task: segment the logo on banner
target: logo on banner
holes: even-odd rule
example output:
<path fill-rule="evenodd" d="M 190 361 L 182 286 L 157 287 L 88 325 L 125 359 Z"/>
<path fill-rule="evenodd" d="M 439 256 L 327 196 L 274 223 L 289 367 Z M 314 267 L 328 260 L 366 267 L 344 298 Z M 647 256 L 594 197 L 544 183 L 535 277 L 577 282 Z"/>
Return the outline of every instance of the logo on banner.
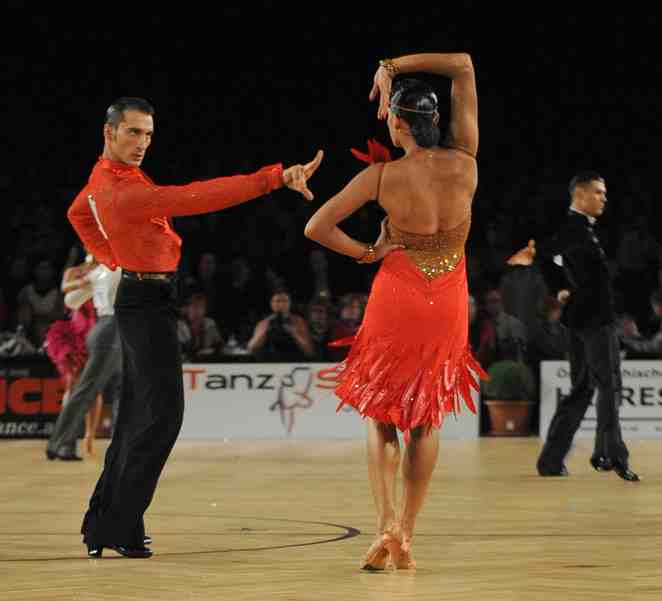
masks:
<path fill-rule="evenodd" d="M 313 381 L 313 375 L 309 367 L 294 367 L 289 374 L 281 375 L 279 386 L 277 392 L 277 399 L 269 408 L 270 411 L 279 411 L 282 425 L 286 428 L 287 433 L 291 433 L 294 428 L 296 409 L 308 409 L 313 406 L 314 401 L 310 394 Z"/>

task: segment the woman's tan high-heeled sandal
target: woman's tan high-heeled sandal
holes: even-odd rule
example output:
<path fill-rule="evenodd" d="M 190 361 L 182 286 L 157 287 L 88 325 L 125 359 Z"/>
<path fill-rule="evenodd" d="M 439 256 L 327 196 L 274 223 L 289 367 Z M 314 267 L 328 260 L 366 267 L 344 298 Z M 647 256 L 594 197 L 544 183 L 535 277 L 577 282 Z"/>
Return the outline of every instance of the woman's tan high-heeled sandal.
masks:
<path fill-rule="evenodd" d="M 362 559 L 360 565 L 360 569 L 368 571 L 382 571 L 386 569 L 389 558 L 389 551 L 387 548 L 387 534 L 382 534 L 378 539 L 374 541 Z"/>

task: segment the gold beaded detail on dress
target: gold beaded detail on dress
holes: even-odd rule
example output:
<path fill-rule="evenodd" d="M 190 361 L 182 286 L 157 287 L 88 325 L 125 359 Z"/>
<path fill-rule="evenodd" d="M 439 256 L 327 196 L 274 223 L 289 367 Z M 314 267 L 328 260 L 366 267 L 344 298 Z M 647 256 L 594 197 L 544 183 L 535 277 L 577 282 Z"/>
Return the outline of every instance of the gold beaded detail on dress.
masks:
<path fill-rule="evenodd" d="M 431 280 L 440 275 L 454 270 L 464 256 L 464 249 L 471 225 L 471 217 L 450 230 L 441 231 L 430 235 L 418 234 L 400 230 L 389 222 L 388 227 L 389 240 L 394 243 L 404 245 L 407 253 L 413 262 L 427 278 Z"/>

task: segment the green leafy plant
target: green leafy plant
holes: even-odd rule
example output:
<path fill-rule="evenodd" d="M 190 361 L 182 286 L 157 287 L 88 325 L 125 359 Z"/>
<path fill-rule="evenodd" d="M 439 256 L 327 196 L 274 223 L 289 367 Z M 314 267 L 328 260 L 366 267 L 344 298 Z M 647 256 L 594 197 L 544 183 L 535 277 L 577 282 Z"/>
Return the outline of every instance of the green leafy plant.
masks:
<path fill-rule="evenodd" d="M 535 383 L 534 378 L 528 366 L 525 363 L 508 360 L 494 362 L 487 371 L 491 379 L 483 384 L 482 393 L 485 399 L 500 400 L 524 401 L 529 401 L 533 398 L 535 389 Z"/>

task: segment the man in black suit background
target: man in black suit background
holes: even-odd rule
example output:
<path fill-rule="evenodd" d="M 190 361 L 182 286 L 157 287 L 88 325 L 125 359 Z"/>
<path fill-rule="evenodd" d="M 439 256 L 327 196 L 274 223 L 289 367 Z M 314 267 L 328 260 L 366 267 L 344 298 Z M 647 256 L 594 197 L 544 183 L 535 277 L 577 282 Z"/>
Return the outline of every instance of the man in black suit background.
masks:
<path fill-rule="evenodd" d="M 585 171 L 572 178 L 569 187 L 571 203 L 567 219 L 559 231 L 551 238 L 538 243 L 532 241 L 508 260 L 510 265 L 531 265 L 536 255 L 552 258 L 562 266 L 569 286 L 557 294 L 564 306 L 562 321 L 570 331 L 570 351 L 571 391 L 558 405 L 547 434 L 547 438 L 537 463 L 538 473 L 542 476 L 568 476 L 564 460 L 597 387 L 597 425 L 594 451 L 590 461 L 597 471 L 614 471 L 625 481 L 638 481 L 639 477 L 629 469 L 627 448 L 622 438 L 619 417 L 622 389 L 619 346 L 615 328 L 614 295 L 605 254 L 593 229 L 597 218 L 602 214 L 607 202 L 606 182 L 599 174 Z"/>

